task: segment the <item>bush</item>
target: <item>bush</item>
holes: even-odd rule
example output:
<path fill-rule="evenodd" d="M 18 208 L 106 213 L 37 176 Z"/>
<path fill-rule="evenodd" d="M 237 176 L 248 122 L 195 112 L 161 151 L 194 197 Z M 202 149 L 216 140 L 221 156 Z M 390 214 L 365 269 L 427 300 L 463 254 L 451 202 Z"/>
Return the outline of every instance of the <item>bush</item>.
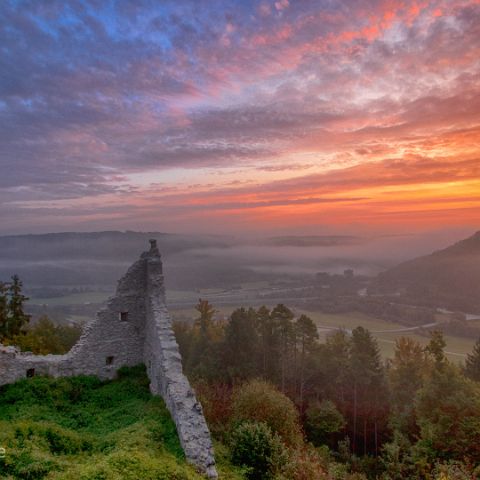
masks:
<path fill-rule="evenodd" d="M 238 425 L 232 433 L 231 438 L 231 452 L 232 464 L 247 467 L 246 474 L 248 479 L 257 479 L 261 480 L 265 479 L 272 478 L 286 466 L 288 459 L 288 453 L 279 436 L 273 432 L 265 423 L 244 422 Z"/>
<path fill-rule="evenodd" d="M 328 463 L 320 450 L 315 449 L 311 444 L 291 451 L 289 461 L 284 470 L 282 478 L 286 480 L 325 480 L 328 478 L 325 472 L 328 468 Z"/>
<path fill-rule="evenodd" d="M 198 381 L 194 386 L 197 397 L 202 406 L 203 411 L 211 433 L 216 439 L 225 440 L 228 435 L 228 426 L 232 412 L 232 387 L 226 384 L 218 383 L 210 383 Z"/>
<path fill-rule="evenodd" d="M 278 434 L 287 446 L 299 446 L 302 442 L 302 434 L 299 422 L 299 416 L 296 408 L 292 401 L 270 384 L 259 380 L 254 380 L 244 385 L 235 392 L 233 400 L 232 413 L 232 420 L 234 425 L 246 421 L 261 422 L 266 424 L 274 433 Z"/>
<path fill-rule="evenodd" d="M 345 425 L 345 420 L 342 415 L 338 410 L 333 402 L 326 400 L 322 401 L 322 402 L 311 405 L 306 411 L 305 427 L 308 439 L 315 445 L 318 446 L 325 444 L 329 444 L 332 434 L 336 433 L 343 429 Z"/>
<path fill-rule="evenodd" d="M 465 463 L 452 461 L 451 462 L 440 464 L 436 464 L 434 470 L 434 480 L 472 480 L 480 478 L 480 466 L 474 469 L 471 465 L 463 464 Z"/>

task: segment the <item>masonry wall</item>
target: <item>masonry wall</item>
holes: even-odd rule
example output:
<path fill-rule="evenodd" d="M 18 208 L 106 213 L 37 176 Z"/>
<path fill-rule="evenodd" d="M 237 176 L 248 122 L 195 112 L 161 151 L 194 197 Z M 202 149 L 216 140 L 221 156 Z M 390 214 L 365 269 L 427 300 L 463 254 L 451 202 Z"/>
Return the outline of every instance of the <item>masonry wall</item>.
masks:
<path fill-rule="evenodd" d="M 0 385 L 14 382 L 19 379 L 34 375 L 69 376 L 82 374 L 95 375 L 103 379 L 114 378 L 119 367 L 145 363 L 152 393 L 163 397 L 177 427 L 177 431 L 188 461 L 196 466 L 210 478 L 217 478 L 210 434 L 203 415 L 202 409 L 182 369 L 181 357 L 171 325 L 171 321 L 165 302 L 164 282 L 161 259 L 155 241 L 151 241 L 151 249 L 141 255 L 140 259 L 132 265 L 118 284 L 115 296 L 110 299 L 106 308 L 100 311 L 95 319 L 87 325 L 80 339 L 67 355 L 54 355 L 38 356 L 20 352 L 13 347 L 0 346 Z"/>

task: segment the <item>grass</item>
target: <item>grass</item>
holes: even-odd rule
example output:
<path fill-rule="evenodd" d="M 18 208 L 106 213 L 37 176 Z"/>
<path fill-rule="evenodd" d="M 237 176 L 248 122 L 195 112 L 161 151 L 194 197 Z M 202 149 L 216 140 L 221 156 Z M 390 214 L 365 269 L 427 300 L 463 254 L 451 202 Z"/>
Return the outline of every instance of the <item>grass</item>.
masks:
<path fill-rule="evenodd" d="M 198 480 L 202 478 L 185 460 L 175 427 L 162 399 L 150 394 L 144 366 L 119 370 L 119 379 L 103 383 L 95 377 L 87 376 L 57 379 L 41 377 L 23 380 L 0 388 L 0 446 L 6 449 L 6 458 L 0 461 L 0 478 L 8 480 L 16 479 L 81 480 L 151 480 Z M 240 478 L 221 456 L 220 469 L 223 478 L 230 479 Z"/>

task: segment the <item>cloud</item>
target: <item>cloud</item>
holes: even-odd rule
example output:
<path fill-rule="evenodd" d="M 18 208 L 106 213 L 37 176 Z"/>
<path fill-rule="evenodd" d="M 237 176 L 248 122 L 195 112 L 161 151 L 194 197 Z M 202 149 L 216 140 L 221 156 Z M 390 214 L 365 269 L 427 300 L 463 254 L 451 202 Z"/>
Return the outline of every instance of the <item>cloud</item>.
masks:
<path fill-rule="evenodd" d="M 279 11 L 283 10 L 289 7 L 289 0 L 279 0 L 274 3 L 276 9 Z"/>
<path fill-rule="evenodd" d="M 186 208 L 171 205 L 167 215 L 185 214 L 194 199 L 207 211 L 274 211 L 293 222 L 289 210 L 300 206 L 306 223 L 315 209 L 342 209 L 341 202 L 308 201 L 323 198 L 357 198 L 354 209 L 378 200 L 384 209 L 383 196 L 389 187 L 458 182 L 465 184 L 479 178 L 480 88 L 480 4 L 466 0 L 436 0 L 408 2 L 379 0 L 339 3 L 331 2 L 303 3 L 280 1 L 226 2 L 215 9 L 209 2 L 118 2 L 112 7 L 93 0 L 80 4 L 74 1 L 0 3 L 2 55 L 0 59 L 0 197 L 12 202 L 59 201 L 73 214 L 77 200 L 99 206 L 106 198 L 112 205 L 102 218 L 129 223 L 128 204 L 136 212 L 144 194 L 145 219 L 159 211 L 149 182 L 133 183 L 133 175 L 162 178 L 183 193 L 176 199 L 162 197 L 162 201 L 186 201 Z M 14 212 L 26 207 L 16 203 L 1 213 L 15 226 Z M 189 208 L 194 226 L 204 221 L 197 207 Z M 382 194 L 352 193 L 349 189 L 384 189 Z M 213 187 L 186 189 L 187 185 L 212 183 Z M 203 178 L 213 170 L 217 180 Z M 408 205 L 402 192 L 399 203 Z"/>

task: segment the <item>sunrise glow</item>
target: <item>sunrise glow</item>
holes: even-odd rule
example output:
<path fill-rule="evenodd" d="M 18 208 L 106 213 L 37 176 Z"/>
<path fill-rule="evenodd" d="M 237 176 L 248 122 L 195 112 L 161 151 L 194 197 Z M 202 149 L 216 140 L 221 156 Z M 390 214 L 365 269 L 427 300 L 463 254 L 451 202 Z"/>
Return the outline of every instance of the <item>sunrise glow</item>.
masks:
<path fill-rule="evenodd" d="M 351 232 L 365 227 L 381 233 L 442 228 L 446 225 L 475 228 L 480 220 L 480 1 L 472 0 L 309 2 L 263 0 L 219 2 L 101 2 L 99 7 L 90 2 L 1 2 L 2 76 L 0 81 L 1 157 L 2 173 L 0 177 L 1 233 L 62 230 L 129 229 L 214 233 L 313 232 Z"/>

